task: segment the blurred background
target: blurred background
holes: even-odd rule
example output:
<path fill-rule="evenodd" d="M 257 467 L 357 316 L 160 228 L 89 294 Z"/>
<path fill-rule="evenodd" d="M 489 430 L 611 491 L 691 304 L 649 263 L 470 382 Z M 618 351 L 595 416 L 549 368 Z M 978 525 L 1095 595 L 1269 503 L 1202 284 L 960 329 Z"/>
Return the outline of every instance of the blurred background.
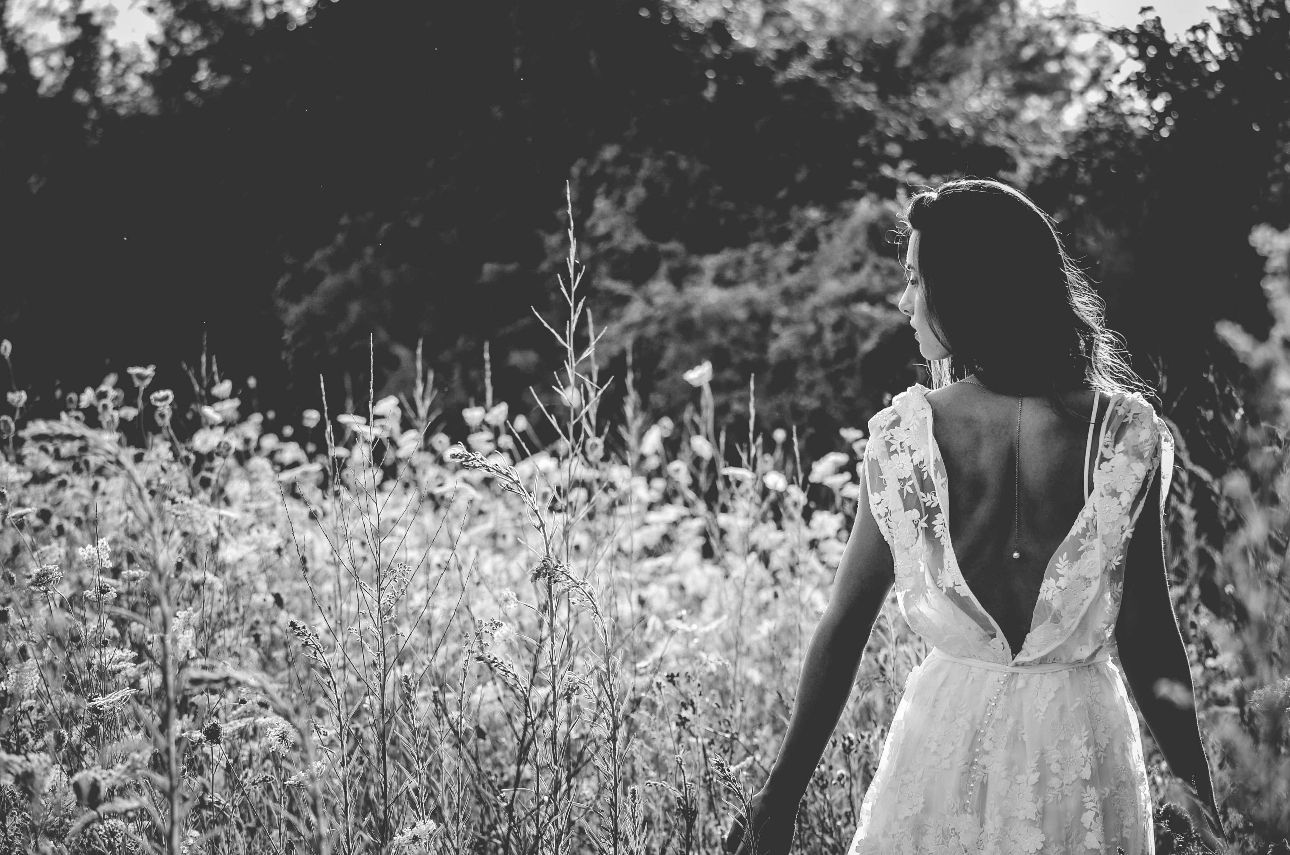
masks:
<path fill-rule="evenodd" d="M 392 0 L 0 0 L 0 334 L 15 344 L 14 386 L 28 390 L 31 415 L 56 413 L 65 397 L 132 365 L 156 364 L 159 384 L 184 392 L 202 357 L 273 423 L 320 404 L 320 375 L 333 403 L 366 398 L 370 337 L 377 397 L 410 389 L 418 339 L 437 375 L 447 432 L 482 388 L 486 342 L 496 396 L 532 417 L 560 356 L 530 307 L 549 315 L 560 299 L 567 181 L 593 320 L 609 330 L 598 353 L 603 376 L 632 373 L 650 413 L 675 412 L 690 391 L 681 372 L 710 358 L 720 419 L 745 417 L 750 375 L 765 426 L 797 425 L 808 449 L 823 451 L 917 377 L 915 343 L 893 304 L 902 279 L 892 235 L 904 198 L 922 185 L 957 176 L 998 177 L 1023 188 L 1058 219 L 1073 252 L 1096 282 L 1143 375 L 1161 381 L 1167 411 L 1222 409 L 1238 373 L 1213 334 L 1215 320 L 1232 319 L 1257 336 L 1270 325 L 1250 228 L 1287 225 L 1287 153 L 1290 141 L 1290 14 L 1282 0 L 1161 3 L 1155 12 L 1121 0 L 638 0 L 563 0 L 553 3 Z"/>

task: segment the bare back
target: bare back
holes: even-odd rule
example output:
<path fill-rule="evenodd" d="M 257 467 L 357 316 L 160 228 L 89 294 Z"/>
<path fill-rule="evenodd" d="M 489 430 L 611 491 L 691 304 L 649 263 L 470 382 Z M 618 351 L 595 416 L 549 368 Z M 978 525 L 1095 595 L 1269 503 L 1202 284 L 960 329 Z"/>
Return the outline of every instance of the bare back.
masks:
<path fill-rule="evenodd" d="M 982 606 L 995 618 L 1014 654 L 1020 649 L 1031 626 L 1033 611 L 1048 562 L 1069 533 L 1086 500 L 1085 463 L 1094 464 L 1098 430 L 1109 401 L 1100 395 L 1094 427 L 1094 449 L 1088 449 L 1089 426 L 1095 397 L 1091 390 L 1070 391 L 1063 400 L 1073 411 L 1083 416 L 1079 421 L 1055 411 L 1047 398 L 1027 397 L 1023 402 L 1020 435 L 1020 559 L 1014 559 L 1015 455 L 1018 414 L 1017 398 L 998 394 L 973 384 L 956 384 L 927 394 L 933 413 L 933 433 L 947 472 L 950 536 L 963 577 Z"/>

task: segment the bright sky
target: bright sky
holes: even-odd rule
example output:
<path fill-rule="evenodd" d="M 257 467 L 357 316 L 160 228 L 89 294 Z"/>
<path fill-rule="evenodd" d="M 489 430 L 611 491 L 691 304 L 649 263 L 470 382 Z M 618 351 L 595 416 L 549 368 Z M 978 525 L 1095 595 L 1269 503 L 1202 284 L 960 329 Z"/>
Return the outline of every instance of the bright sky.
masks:
<path fill-rule="evenodd" d="M 1207 17 L 1212 21 L 1214 16 L 1206 10 L 1208 6 L 1224 8 L 1229 4 L 1224 0 L 1128 0 L 1076 0 L 1075 5 L 1078 10 L 1096 18 L 1107 26 L 1124 26 L 1136 24 L 1141 18 L 1138 13 L 1141 7 L 1149 5 L 1154 6 L 1154 14 L 1160 17 L 1165 31 L 1171 35 L 1179 35 L 1189 27 Z"/>

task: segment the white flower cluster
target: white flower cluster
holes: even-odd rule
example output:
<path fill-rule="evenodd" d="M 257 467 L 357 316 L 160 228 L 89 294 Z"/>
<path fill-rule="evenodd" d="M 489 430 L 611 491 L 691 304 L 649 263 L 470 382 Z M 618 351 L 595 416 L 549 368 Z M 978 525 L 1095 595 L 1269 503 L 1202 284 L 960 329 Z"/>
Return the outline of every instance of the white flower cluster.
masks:
<path fill-rule="evenodd" d="M 110 547 L 107 538 L 100 538 L 96 544 L 89 545 L 82 547 L 78 550 L 78 557 L 92 569 L 100 571 L 105 571 L 113 568 Z"/>
<path fill-rule="evenodd" d="M 427 851 L 432 839 L 441 827 L 432 819 L 426 819 L 422 821 L 406 827 L 397 834 L 392 842 L 392 849 L 399 853 L 414 853 Z"/>

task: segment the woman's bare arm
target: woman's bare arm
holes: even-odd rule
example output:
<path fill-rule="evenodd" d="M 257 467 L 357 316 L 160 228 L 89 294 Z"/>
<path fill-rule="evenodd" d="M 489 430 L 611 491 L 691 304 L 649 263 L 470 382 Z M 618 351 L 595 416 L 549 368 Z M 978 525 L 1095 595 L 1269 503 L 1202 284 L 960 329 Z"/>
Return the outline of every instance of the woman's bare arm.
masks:
<path fill-rule="evenodd" d="M 812 636 L 803 666 L 789 727 L 765 788 L 796 801 L 802 797 L 848 698 L 862 654 L 874 624 L 894 580 L 893 557 L 870 512 L 867 494 L 861 490 L 855 523 L 839 565 L 826 610 Z"/>
<path fill-rule="evenodd" d="M 1207 759 L 1197 721 L 1190 664 L 1170 599 L 1159 511 L 1160 475 L 1157 471 L 1134 530 L 1127 553 L 1123 599 L 1116 628 L 1116 636 L 1125 675 L 1141 713 L 1172 772 L 1192 787 L 1202 807 L 1212 814 L 1213 832 L 1222 833 Z"/>

